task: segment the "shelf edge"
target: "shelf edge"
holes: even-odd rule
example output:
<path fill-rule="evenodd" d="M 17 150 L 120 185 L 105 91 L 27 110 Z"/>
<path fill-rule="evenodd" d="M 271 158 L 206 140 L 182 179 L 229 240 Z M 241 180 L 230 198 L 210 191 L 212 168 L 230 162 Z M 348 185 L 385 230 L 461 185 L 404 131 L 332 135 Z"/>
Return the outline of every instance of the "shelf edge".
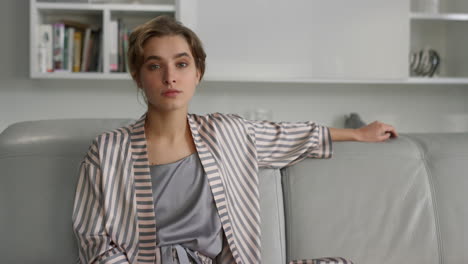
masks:
<path fill-rule="evenodd" d="M 101 11 L 106 10 L 115 11 L 138 12 L 175 12 L 176 8 L 175 5 L 168 5 L 164 4 L 154 5 L 132 4 L 99 4 L 77 3 L 36 3 L 36 8 L 39 10 L 90 10 Z"/>
<path fill-rule="evenodd" d="M 441 13 L 437 14 L 429 13 L 420 13 L 414 12 L 416 13 L 411 13 L 410 18 L 414 20 L 434 20 L 453 21 L 468 21 L 468 13 Z"/>

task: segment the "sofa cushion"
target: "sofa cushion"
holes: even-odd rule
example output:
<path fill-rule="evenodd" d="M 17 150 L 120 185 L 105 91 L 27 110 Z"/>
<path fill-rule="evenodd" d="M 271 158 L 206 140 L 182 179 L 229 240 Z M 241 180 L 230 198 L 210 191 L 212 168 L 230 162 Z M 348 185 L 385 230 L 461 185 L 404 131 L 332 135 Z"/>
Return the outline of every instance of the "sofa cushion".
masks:
<path fill-rule="evenodd" d="M 259 172 L 259 185 L 260 201 L 261 231 L 262 235 L 261 239 L 262 249 L 262 263 L 277 264 L 282 264 L 286 263 L 285 233 L 284 220 L 284 208 L 281 181 L 281 171 L 277 169 L 261 168 Z"/>
<path fill-rule="evenodd" d="M 309 159 L 283 170 L 284 195 L 286 212 L 287 260 L 326 257 L 345 257 L 357 263 L 439 263 L 439 250 L 431 189 L 426 168 L 417 145 L 404 135 L 400 135 L 398 139 L 377 143 L 351 142 L 335 142 L 334 147 L 334 158 L 325 160 Z"/>

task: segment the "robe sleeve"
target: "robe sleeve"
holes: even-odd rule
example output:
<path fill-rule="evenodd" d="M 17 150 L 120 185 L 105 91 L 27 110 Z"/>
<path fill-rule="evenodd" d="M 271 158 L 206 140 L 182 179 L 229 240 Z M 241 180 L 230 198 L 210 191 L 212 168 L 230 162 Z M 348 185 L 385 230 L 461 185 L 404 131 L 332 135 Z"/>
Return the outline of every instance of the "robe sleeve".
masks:
<path fill-rule="evenodd" d="M 311 121 L 293 122 L 274 122 L 265 120 L 259 121 L 249 120 L 242 118 L 247 124 L 252 135 L 257 155 L 257 159 L 259 168 L 275 168 L 279 169 L 293 165 L 306 158 L 313 158 L 326 159 L 332 157 L 332 141 L 329 128 Z"/>
<path fill-rule="evenodd" d="M 95 145 L 92 145 L 80 167 L 78 181 L 74 201 L 72 221 L 73 223 L 73 230 L 76 237 L 79 250 L 79 259 L 78 263 L 86 264 L 95 263 L 101 264 L 122 263 L 129 263 L 125 251 L 114 244 L 112 240 L 106 232 L 104 210 L 103 206 L 102 175 L 98 161 L 98 157 Z"/>

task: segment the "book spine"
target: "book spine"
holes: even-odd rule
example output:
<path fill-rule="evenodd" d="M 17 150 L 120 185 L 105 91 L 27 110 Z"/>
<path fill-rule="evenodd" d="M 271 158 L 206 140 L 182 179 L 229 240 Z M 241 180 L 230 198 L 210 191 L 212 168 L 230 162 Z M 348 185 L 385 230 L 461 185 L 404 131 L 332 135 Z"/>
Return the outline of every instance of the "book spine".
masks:
<path fill-rule="evenodd" d="M 109 33 L 110 41 L 110 59 L 109 57 L 110 65 L 110 71 L 114 72 L 118 71 L 118 22 L 114 20 L 113 19 L 110 23 L 110 35 Z"/>
<path fill-rule="evenodd" d="M 75 31 L 74 36 L 74 45 L 73 64 L 73 72 L 80 72 L 81 67 L 81 63 L 82 43 L 82 32 L 80 31 Z"/>
<path fill-rule="evenodd" d="M 102 44 L 103 46 L 102 39 L 103 34 L 101 30 L 100 30 L 96 36 L 97 42 L 96 40 L 95 51 L 95 56 L 94 54 L 95 59 L 94 68 L 95 66 L 95 71 L 98 72 L 100 71 L 100 67 L 101 49 Z"/>
<path fill-rule="evenodd" d="M 98 59 L 97 70 L 99 72 L 103 72 L 103 36 L 104 38 L 102 31 L 100 35 L 99 53 Z"/>
<path fill-rule="evenodd" d="M 63 63 L 62 68 L 64 71 L 68 71 L 68 53 L 69 41 L 68 36 L 69 32 L 69 28 L 65 27 L 64 41 L 63 58 Z"/>
<path fill-rule="evenodd" d="M 97 70 L 97 66 L 99 54 L 100 36 L 100 31 L 98 30 L 92 32 L 92 48 L 90 51 L 90 55 L 89 66 L 88 71 L 96 72 Z"/>
<path fill-rule="evenodd" d="M 88 54 L 90 47 L 91 32 L 91 28 L 87 28 L 85 32 L 84 40 L 83 43 L 83 47 L 81 65 L 81 72 L 86 72 L 88 63 Z"/>
<path fill-rule="evenodd" d="M 121 19 L 118 19 L 118 72 L 122 72 L 124 71 L 123 62 L 124 64 L 123 57 L 123 24 Z"/>
<path fill-rule="evenodd" d="M 67 43 L 67 45 L 66 68 L 68 72 L 71 72 L 73 67 L 73 63 L 74 47 L 74 37 L 75 29 L 71 27 L 68 28 L 67 36 L 66 36 L 68 40 Z"/>
<path fill-rule="evenodd" d="M 53 72 L 53 55 L 52 57 L 53 51 L 53 28 L 51 24 L 43 24 L 39 26 L 38 35 L 38 68 L 37 68 L 39 72 Z"/>
<path fill-rule="evenodd" d="M 63 70 L 64 68 L 64 52 L 65 30 L 65 25 L 62 23 L 57 23 L 53 24 L 53 32 L 54 30 L 53 39 L 53 48 L 54 52 L 53 54 L 54 66 L 54 70 Z"/>
<path fill-rule="evenodd" d="M 125 72 L 129 72 L 128 61 L 127 56 L 126 56 L 128 52 L 128 48 L 129 44 L 128 39 L 130 32 L 131 31 L 126 30 L 124 33 L 123 40 L 124 54 L 124 58 L 125 64 L 124 62 L 125 67 L 124 70 Z"/>
<path fill-rule="evenodd" d="M 87 42 L 88 47 L 86 55 L 86 61 L 85 72 L 87 72 L 91 71 L 92 63 L 93 60 L 92 55 L 95 39 L 95 34 L 91 29 L 90 37 L 88 43 Z"/>

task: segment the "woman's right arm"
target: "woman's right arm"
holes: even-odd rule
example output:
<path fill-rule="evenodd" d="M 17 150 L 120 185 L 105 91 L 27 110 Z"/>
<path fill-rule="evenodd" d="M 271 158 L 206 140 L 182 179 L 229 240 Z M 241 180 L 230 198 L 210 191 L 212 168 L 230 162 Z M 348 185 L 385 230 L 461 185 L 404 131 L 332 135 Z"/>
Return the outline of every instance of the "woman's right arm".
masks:
<path fill-rule="evenodd" d="M 79 263 L 85 264 L 96 263 L 104 263 L 108 264 L 115 263 L 129 263 L 125 252 L 115 245 L 106 232 L 104 215 L 102 187 L 102 175 L 98 161 L 96 144 L 93 144 L 84 160 L 80 165 L 78 181 L 75 194 L 72 219 L 74 232 L 77 239 L 79 251 Z"/>

